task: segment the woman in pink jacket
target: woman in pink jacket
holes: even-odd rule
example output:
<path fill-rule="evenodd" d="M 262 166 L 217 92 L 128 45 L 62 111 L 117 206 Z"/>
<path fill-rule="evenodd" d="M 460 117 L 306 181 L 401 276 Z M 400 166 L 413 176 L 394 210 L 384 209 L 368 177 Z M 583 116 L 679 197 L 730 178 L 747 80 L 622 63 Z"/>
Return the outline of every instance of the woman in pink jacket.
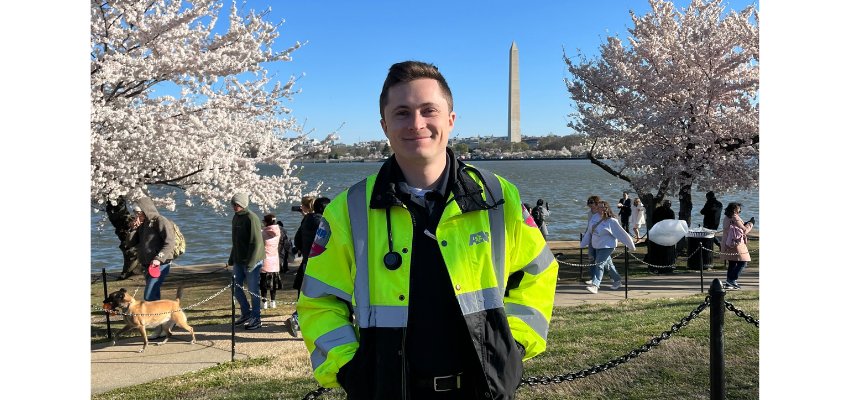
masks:
<path fill-rule="evenodd" d="M 754 217 L 744 223 L 739 215 L 741 211 L 742 207 L 741 203 L 734 202 L 730 202 L 727 206 L 724 211 L 725 216 L 722 223 L 723 233 L 723 239 L 721 243 L 721 258 L 729 261 L 726 281 L 724 284 L 724 289 L 731 290 L 736 290 L 740 289 L 737 280 L 743 270 L 751 259 L 747 245 L 748 242 L 747 235 L 752 229 L 754 224 Z M 742 236 L 740 241 L 730 246 L 727 243 L 727 235 L 733 235 L 733 228 L 739 229 Z"/>
<path fill-rule="evenodd" d="M 269 308 L 269 300 L 266 296 L 268 290 L 270 297 L 270 304 L 271 308 L 276 308 L 276 304 L 275 300 L 276 290 L 282 288 L 280 277 L 280 268 L 278 248 L 278 244 L 281 236 L 280 232 L 280 228 L 277 224 L 275 215 L 271 214 L 264 215 L 264 227 L 262 230 L 262 235 L 265 245 L 265 256 L 260 273 L 260 287 L 263 305 L 263 309 Z"/>

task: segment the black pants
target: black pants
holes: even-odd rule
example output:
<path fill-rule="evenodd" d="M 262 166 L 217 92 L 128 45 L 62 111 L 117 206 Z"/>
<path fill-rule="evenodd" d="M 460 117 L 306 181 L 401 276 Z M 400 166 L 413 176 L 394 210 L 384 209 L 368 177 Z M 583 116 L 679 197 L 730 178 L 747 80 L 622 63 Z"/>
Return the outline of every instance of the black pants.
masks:
<path fill-rule="evenodd" d="M 629 231 L 629 225 L 630 215 L 626 215 L 624 214 L 620 216 L 621 225 L 628 234 Z"/>

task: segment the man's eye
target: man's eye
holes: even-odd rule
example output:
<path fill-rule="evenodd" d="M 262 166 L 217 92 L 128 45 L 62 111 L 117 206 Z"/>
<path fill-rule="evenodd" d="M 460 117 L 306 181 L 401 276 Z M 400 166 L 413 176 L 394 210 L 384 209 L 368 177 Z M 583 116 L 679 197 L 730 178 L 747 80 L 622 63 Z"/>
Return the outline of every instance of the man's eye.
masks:
<path fill-rule="evenodd" d="M 423 110 L 423 115 L 427 116 L 431 116 L 436 114 L 440 111 L 435 108 L 427 108 Z"/>
<path fill-rule="evenodd" d="M 395 118 L 396 117 L 405 117 L 409 115 L 409 111 L 407 110 L 399 110 L 394 113 Z"/>

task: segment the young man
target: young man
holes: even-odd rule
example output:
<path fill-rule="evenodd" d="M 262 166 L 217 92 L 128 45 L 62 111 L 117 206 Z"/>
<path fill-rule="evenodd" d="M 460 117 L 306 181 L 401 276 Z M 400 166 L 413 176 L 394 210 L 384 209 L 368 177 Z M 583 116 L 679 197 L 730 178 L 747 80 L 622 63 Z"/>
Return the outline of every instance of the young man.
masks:
<path fill-rule="evenodd" d="M 247 193 L 237 193 L 230 200 L 235 213 L 232 222 L 232 249 L 227 265 L 233 267 L 236 285 L 243 286 L 247 277 L 248 284 L 247 288 L 251 295 L 251 303 L 250 307 L 243 289 L 236 287 L 235 296 L 240 306 L 241 317 L 234 322 L 238 325 L 244 323 L 244 328 L 250 330 L 258 329 L 262 326 L 260 310 L 261 305 L 259 284 L 260 272 L 265 253 L 264 241 L 261 234 L 262 225 L 258 216 L 247 208 L 249 204 L 249 197 Z"/>
<path fill-rule="evenodd" d="M 502 178 L 458 161 L 446 145 L 455 121 L 451 92 L 442 74 L 431 64 L 409 61 L 391 66 L 380 96 L 381 126 L 395 154 L 375 173 L 342 193 L 326 208 L 311 251 L 297 310 L 316 378 L 323 387 L 344 387 L 349 399 L 387 399 L 406 398 L 437 399 L 512 399 L 522 376 L 522 361 L 544 352 L 559 266 L 527 210 L 523 208 L 516 186 Z"/>

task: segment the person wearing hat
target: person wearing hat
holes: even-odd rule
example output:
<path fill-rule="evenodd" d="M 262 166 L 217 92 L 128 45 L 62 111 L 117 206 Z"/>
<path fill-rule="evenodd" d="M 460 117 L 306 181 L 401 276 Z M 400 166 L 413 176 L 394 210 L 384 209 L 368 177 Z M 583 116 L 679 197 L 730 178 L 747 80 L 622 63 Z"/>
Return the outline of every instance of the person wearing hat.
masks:
<path fill-rule="evenodd" d="M 160 215 L 151 198 L 142 196 L 137 202 L 133 209 L 135 217 L 130 226 L 131 232 L 128 244 L 137 248 L 139 262 L 145 269 L 145 278 L 146 284 L 144 294 L 144 301 L 160 300 L 160 288 L 169 272 L 176 240 L 173 224 L 165 216 Z"/>
<path fill-rule="evenodd" d="M 250 306 L 243 290 L 239 286 L 235 292 L 235 297 L 240 306 L 241 314 L 240 318 L 236 320 L 235 324 L 244 324 L 245 329 L 252 330 L 262 327 L 260 311 L 261 307 L 259 282 L 262 263 L 265 257 L 265 245 L 262 235 L 262 225 L 258 216 L 247 208 L 249 204 L 249 195 L 245 193 L 237 193 L 230 200 L 235 213 L 232 222 L 232 249 L 227 264 L 229 266 L 233 266 L 236 284 L 242 287 L 247 277 L 248 284 L 247 289 L 252 297 Z"/>

